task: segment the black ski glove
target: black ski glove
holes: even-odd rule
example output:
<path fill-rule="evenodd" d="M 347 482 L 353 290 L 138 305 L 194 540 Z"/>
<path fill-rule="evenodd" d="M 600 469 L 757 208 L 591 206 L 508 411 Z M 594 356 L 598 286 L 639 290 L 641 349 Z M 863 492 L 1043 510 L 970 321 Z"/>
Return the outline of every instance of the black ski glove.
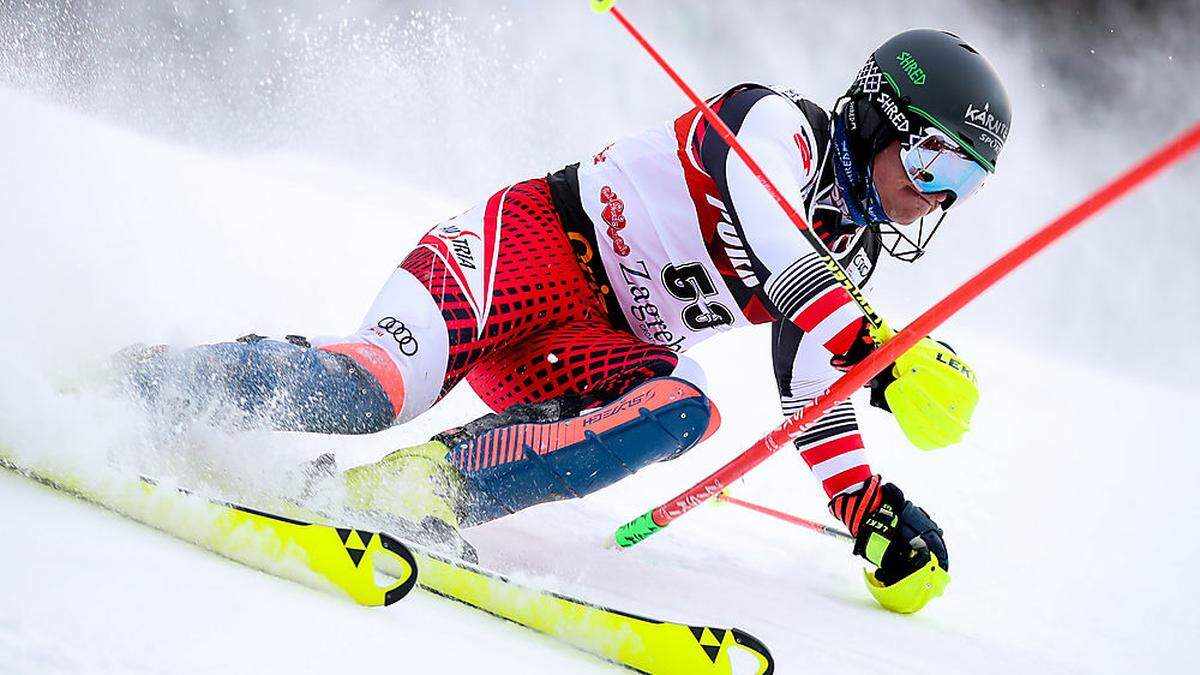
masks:
<path fill-rule="evenodd" d="M 880 476 L 875 475 L 856 492 L 837 496 L 829 504 L 831 512 L 848 527 L 855 538 L 853 553 L 878 566 L 874 577 L 886 586 L 905 578 L 928 562 L 931 554 L 936 556 L 939 566 L 948 573 L 948 555 L 941 530 L 923 509 L 906 500 L 900 488 L 890 483 L 881 485 Z"/>

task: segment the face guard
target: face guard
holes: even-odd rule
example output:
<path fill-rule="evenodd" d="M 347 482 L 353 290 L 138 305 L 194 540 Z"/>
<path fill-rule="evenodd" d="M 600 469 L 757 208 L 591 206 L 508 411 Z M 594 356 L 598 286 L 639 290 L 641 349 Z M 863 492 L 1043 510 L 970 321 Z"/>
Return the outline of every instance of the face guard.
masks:
<path fill-rule="evenodd" d="M 946 217 L 944 210 L 930 228 L 925 228 L 927 215 L 912 225 L 903 226 L 888 222 L 878 224 L 882 248 L 891 256 L 904 262 L 913 262 L 920 258 L 925 252 L 926 247 Z M 901 228 L 915 228 L 914 237 Z"/>

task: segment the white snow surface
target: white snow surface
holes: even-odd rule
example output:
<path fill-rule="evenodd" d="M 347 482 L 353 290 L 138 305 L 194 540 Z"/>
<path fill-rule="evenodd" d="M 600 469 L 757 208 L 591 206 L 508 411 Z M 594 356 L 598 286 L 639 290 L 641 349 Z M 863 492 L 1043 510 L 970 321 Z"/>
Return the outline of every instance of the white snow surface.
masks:
<path fill-rule="evenodd" d="M 676 461 L 660 464 L 583 501 L 544 505 L 468 532 L 488 566 L 557 591 L 657 617 L 742 628 L 766 641 L 782 673 L 1184 672 L 1191 670 L 1190 643 L 1200 631 L 1196 586 L 1188 568 L 1200 552 L 1192 525 L 1200 520 L 1194 485 L 1200 458 L 1187 421 L 1200 401 L 1190 388 L 1137 381 L 1109 363 L 1071 361 L 1022 346 L 1021 336 L 1005 332 L 1004 314 L 1021 312 L 1010 295 L 952 326 L 952 340 L 981 376 L 983 398 L 972 433 L 958 446 L 928 454 L 910 448 L 887 413 L 859 407 L 873 466 L 928 510 L 945 529 L 954 580 L 945 594 L 916 616 L 891 615 L 873 604 L 847 545 L 734 507 L 704 506 L 633 550 L 618 553 L 602 546 L 617 525 L 666 499 L 735 455 L 780 421 L 763 327 L 717 337 L 690 353 L 704 365 L 725 425 L 714 438 Z M 0 443 L 33 457 L 55 456 L 83 467 L 138 444 L 137 423 L 116 403 L 61 389 L 105 354 L 134 341 L 184 344 L 225 339 L 247 332 L 320 334 L 351 330 L 380 284 L 420 232 L 471 203 L 345 167 L 282 153 L 230 159 L 139 135 L 0 89 L 4 160 L 0 162 L 0 316 Z M 256 572 L 5 472 L 0 472 L 0 673 L 150 672 L 191 673 L 446 672 L 450 673 L 613 672 L 615 668 L 531 632 L 420 592 L 388 609 L 370 609 Z M 171 458 L 181 474 L 217 470 L 261 477 L 330 449 L 344 465 L 363 462 L 483 412 L 473 394 L 461 389 L 414 424 L 366 438 L 255 434 L 210 445 L 205 456 Z M 733 495 L 829 523 L 821 490 L 794 451 L 783 451 L 736 486 Z"/>

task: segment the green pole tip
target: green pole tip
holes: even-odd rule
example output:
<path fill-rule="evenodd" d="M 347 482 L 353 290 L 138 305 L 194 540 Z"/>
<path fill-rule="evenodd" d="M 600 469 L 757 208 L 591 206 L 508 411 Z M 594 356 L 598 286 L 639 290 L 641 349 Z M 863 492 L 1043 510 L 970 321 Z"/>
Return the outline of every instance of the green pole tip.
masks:
<path fill-rule="evenodd" d="M 622 548 L 630 548 L 665 527 L 654 522 L 652 512 L 647 512 L 617 529 L 615 537 L 617 545 Z"/>
<path fill-rule="evenodd" d="M 591 0 L 591 10 L 600 15 L 607 12 L 615 5 L 615 0 Z"/>

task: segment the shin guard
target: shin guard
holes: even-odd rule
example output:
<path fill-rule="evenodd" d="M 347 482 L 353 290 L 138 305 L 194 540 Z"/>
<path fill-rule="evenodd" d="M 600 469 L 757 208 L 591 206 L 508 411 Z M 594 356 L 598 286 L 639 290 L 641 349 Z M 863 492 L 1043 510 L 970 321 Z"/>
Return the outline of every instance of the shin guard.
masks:
<path fill-rule="evenodd" d="M 647 381 L 607 405 L 577 415 L 560 402 L 515 406 L 501 415 L 491 415 L 439 437 L 451 448 L 449 458 L 467 480 L 471 503 L 463 525 L 483 523 L 543 502 L 582 497 L 630 475 L 649 464 L 678 457 L 715 431 L 719 419 L 709 400 L 697 387 L 681 379 L 666 377 Z"/>

